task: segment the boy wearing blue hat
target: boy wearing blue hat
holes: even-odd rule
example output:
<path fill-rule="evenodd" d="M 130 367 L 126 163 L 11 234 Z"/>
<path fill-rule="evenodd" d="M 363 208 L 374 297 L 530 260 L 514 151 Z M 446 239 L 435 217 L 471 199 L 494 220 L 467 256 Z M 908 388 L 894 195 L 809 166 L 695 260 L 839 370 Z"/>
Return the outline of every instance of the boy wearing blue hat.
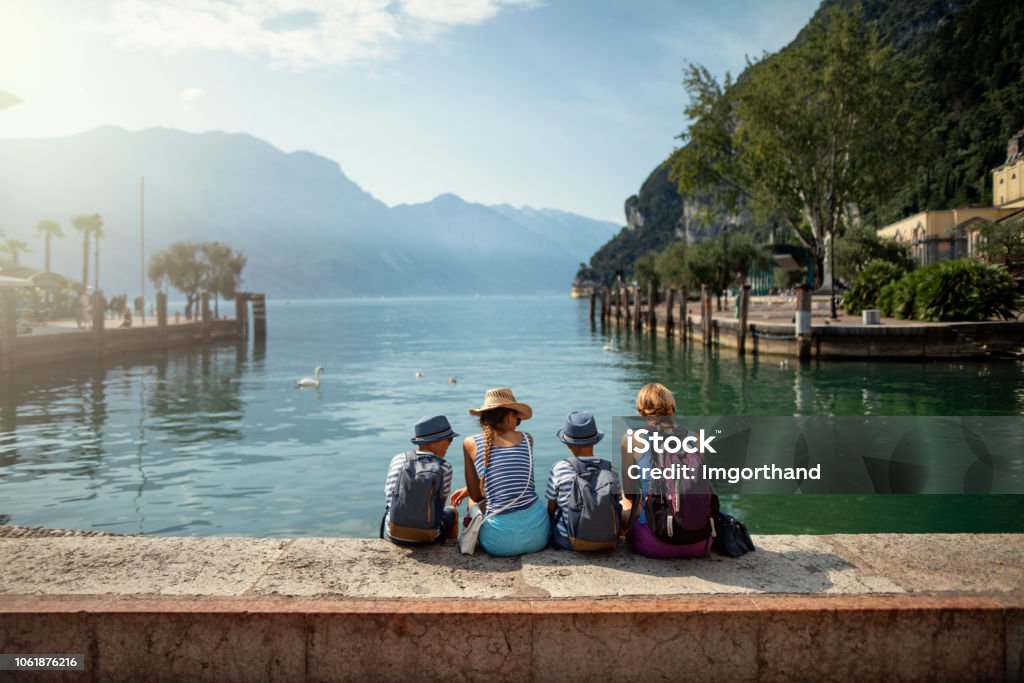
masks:
<path fill-rule="evenodd" d="M 449 446 L 457 435 L 444 415 L 420 418 L 414 427 L 414 436 L 410 441 L 417 446 L 414 450 L 395 455 L 390 462 L 385 485 L 386 509 L 381 525 L 380 536 L 399 545 L 410 546 L 443 543 L 445 538 L 457 538 L 457 509 L 444 504 L 449 499 L 452 476 L 452 465 L 444 459 Z"/>
<path fill-rule="evenodd" d="M 599 550 L 613 548 L 618 544 L 621 524 L 621 484 L 617 473 L 609 461 L 594 456 L 594 447 L 605 435 L 598 431 L 594 416 L 590 412 L 575 411 L 568 414 L 563 428 L 555 434 L 572 451 L 572 456 L 554 464 L 549 475 L 546 491 L 549 513 L 553 518 L 552 544 L 558 549 L 587 550 Z"/>

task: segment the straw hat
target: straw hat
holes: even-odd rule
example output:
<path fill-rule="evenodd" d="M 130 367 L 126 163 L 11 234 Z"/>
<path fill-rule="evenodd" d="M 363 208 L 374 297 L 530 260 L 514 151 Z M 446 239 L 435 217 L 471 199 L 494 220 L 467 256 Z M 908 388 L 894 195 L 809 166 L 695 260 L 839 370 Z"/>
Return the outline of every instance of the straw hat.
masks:
<path fill-rule="evenodd" d="M 485 394 L 484 404 L 480 408 L 468 410 L 471 415 L 477 416 L 486 411 L 497 408 L 507 408 L 516 412 L 522 420 L 529 419 L 532 415 L 532 409 L 529 405 L 517 402 L 511 389 L 509 388 L 491 388 Z"/>

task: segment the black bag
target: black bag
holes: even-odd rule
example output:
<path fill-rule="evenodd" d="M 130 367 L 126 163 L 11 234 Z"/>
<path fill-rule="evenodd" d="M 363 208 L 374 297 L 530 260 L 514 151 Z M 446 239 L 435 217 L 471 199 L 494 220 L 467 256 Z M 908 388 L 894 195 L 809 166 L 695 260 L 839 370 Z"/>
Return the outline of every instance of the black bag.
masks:
<path fill-rule="evenodd" d="M 714 524 L 716 534 L 712 543 L 712 550 L 720 554 L 735 558 L 756 550 L 750 536 L 746 526 L 734 517 L 718 510 L 716 505 Z"/>

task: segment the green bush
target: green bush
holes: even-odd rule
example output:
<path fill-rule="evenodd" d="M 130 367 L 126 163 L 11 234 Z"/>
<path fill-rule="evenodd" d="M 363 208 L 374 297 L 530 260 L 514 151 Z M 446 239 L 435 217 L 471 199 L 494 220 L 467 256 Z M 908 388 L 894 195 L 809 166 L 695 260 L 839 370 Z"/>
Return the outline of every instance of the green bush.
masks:
<path fill-rule="evenodd" d="M 886 316 L 923 321 L 981 321 L 992 317 L 1013 318 L 1019 303 L 1013 280 L 1003 268 L 968 260 L 938 262 L 922 268 L 882 287 L 876 298 L 876 304 Z"/>
<path fill-rule="evenodd" d="M 883 260 L 873 260 L 859 274 L 850 290 L 843 298 L 843 305 L 846 313 L 856 315 L 865 309 L 874 308 L 879 308 L 879 295 L 885 286 L 902 278 L 906 271 L 896 264 Z"/>

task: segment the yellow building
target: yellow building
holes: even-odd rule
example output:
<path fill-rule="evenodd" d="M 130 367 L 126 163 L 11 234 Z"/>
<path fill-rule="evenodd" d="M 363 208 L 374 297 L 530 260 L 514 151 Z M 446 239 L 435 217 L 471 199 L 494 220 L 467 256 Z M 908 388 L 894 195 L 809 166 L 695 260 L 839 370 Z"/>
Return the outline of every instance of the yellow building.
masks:
<path fill-rule="evenodd" d="M 939 211 L 924 211 L 880 229 L 878 236 L 910 245 L 911 253 L 920 265 L 926 265 L 939 260 L 962 258 L 973 255 L 977 240 L 977 231 L 971 228 L 985 221 L 996 221 L 1015 212 L 1013 208 L 979 207 L 966 207 L 958 209 Z"/>
<path fill-rule="evenodd" d="M 996 207 L 1003 208 L 1024 208 L 1024 148 L 1024 129 L 1020 129 L 1009 141 L 1007 147 L 1007 159 L 1003 164 L 992 171 L 993 187 L 993 202 Z"/>
<path fill-rule="evenodd" d="M 920 265 L 925 265 L 941 260 L 971 257 L 976 253 L 980 237 L 979 227 L 986 222 L 996 222 L 1019 215 L 1024 207 L 1024 178 L 1024 128 L 1015 134 L 1008 142 L 1006 162 L 992 171 L 993 181 L 993 207 L 966 207 L 952 210 L 924 211 L 880 229 L 877 234 L 883 238 L 892 239 L 910 246 L 912 254 Z"/>

